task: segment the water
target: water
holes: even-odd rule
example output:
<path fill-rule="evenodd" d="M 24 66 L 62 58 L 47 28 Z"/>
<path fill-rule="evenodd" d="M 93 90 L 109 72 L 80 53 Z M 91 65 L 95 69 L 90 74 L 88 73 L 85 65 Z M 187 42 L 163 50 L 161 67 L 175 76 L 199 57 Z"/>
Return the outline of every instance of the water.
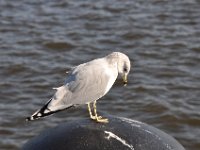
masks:
<path fill-rule="evenodd" d="M 95 58 L 103 56 L 113 51 L 121 51 L 127 54 L 130 58 L 132 62 L 132 67 L 129 79 L 129 83 L 127 87 L 122 87 L 119 80 L 114 86 L 110 92 L 98 102 L 98 110 L 103 113 L 126 117 L 145 122 L 158 128 L 175 137 L 186 149 L 195 150 L 200 150 L 200 103 L 199 99 L 200 95 L 200 20 L 200 1 L 196 0 L 178 0 L 174 1 L 170 0 L 166 1 L 156 0 L 128 0 L 124 1 L 118 0 L 100 0 L 102 1 L 82 0 L 72 1 L 56 0 L 52 1 L 48 0 L 33 1 L 25 0 L 18 1 L 14 0 L 0 0 L 0 71 L 0 133 L 1 137 L 0 144 L 0 149 L 4 149 L 9 150 L 18 149 L 29 139 L 47 128 L 54 127 L 60 123 L 79 119 L 89 116 L 85 106 L 58 113 L 50 117 L 33 122 L 28 123 L 24 121 L 25 117 L 32 114 L 35 110 L 39 108 L 51 97 L 54 92 L 51 88 L 59 86 L 63 84 L 66 70 L 73 66 Z"/>

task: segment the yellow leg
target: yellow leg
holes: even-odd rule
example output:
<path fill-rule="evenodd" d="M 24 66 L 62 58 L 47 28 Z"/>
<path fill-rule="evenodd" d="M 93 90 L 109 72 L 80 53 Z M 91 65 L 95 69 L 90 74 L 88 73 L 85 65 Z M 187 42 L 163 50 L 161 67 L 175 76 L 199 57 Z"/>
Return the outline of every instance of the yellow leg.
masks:
<path fill-rule="evenodd" d="M 106 123 L 108 123 L 108 119 L 106 118 L 102 118 L 102 117 L 97 115 L 97 112 L 96 101 L 93 102 L 93 106 L 95 117 L 97 122 Z"/>
<path fill-rule="evenodd" d="M 96 120 L 96 118 L 97 117 L 93 116 L 90 106 L 90 103 L 88 103 L 88 108 L 89 114 L 91 119 Z"/>

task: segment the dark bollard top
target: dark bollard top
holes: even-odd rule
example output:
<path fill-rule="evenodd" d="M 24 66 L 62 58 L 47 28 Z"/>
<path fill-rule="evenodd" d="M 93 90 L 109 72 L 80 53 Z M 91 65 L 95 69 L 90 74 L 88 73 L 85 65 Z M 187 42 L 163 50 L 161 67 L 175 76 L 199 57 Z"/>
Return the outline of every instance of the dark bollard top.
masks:
<path fill-rule="evenodd" d="M 106 124 L 104 123 L 97 123 L 94 121 L 88 119 L 84 119 L 68 123 L 64 123 L 54 128 L 46 130 L 26 143 L 22 149 L 25 150 L 184 150 L 183 146 L 178 143 L 174 138 L 160 130 L 141 122 L 125 118 L 117 117 L 108 117 L 110 122 Z"/>

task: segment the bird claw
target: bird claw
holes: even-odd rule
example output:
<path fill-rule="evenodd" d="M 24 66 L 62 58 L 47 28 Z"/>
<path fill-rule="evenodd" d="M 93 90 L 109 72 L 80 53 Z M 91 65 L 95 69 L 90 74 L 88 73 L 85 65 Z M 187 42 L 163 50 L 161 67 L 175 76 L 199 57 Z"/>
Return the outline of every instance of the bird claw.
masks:
<path fill-rule="evenodd" d="M 95 120 L 100 123 L 108 123 L 108 119 L 106 118 L 101 117 L 103 116 L 91 116 L 89 117 L 93 120 Z"/>
<path fill-rule="evenodd" d="M 102 116 L 99 116 L 96 118 L 101 119 L 102 119 Z"/>
<path fill-rule="evenodd" d="M 96 120 L 96 116 L 91 116 L 89 117 L 93 120 Z"/>
<path fill-rule="evenodd" d="M 102 118 L 102 116 L 98 116 L 96 119 L 97 122 L 104 123 L 108 123 L 109 122 L 107 118 Z"/>

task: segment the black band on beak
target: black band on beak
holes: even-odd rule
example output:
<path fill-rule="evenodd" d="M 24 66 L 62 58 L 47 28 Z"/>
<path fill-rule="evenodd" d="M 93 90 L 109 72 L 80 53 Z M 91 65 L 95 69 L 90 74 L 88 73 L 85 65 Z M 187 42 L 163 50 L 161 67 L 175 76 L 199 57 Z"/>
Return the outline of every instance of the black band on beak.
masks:
<path fill-rule="evenodd" d="M 128 82 L 127 80 L 127 76 L 125 74 L 123 77 L 123 82 L 124 86 L 126 86 Z"/>
<path fill-rule="evenodd" d="M 128 82 L 126 81 L 123 82 L 124 86 L 126 86 Z"/>

